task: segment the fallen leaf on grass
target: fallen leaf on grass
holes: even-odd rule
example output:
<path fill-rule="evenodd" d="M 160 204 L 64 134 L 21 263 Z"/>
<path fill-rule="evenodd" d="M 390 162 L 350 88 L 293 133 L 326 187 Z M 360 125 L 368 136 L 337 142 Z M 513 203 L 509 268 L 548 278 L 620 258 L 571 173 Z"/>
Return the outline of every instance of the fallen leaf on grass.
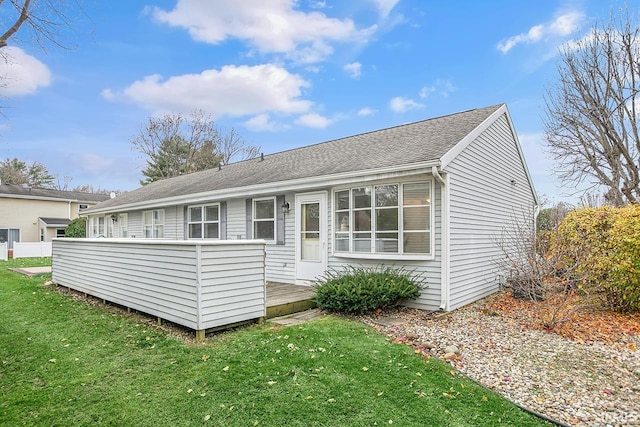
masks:
<path fill-rule="evenodd" d="M 229 370 L 230 369 L 229 366 L 224 366 L 226 367 L 222 368 L 222 371 L 226 371 L 225 372 Z"/>

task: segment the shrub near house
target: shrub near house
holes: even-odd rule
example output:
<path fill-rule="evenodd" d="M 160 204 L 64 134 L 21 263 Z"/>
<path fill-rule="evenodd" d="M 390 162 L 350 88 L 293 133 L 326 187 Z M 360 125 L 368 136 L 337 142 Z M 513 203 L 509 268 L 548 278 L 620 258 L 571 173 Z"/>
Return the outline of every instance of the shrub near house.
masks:
<path fill-rule="evenodd" d="M 409 271 L 390 267 L 368 268 L 358 268 L 350 266 L 341 271 L 329 271 L 316 282 L 316 300 L 319 307 L 329 311 L 347 313 L 359 313 L 386 308 L 397 305 L 404 299 L 415 299 L 420 295 L 420 291 L 424 286 L 424 280 L 421 276 Z"/>
<path fill-rule="evenodd" d="M 572 266 L 574 273 L 583 281 L 587 290 L 595 293 L 606 307 L 619 311 L 640 311 L 640 205 L 629 205 L 622 208 L 605 207 L 580 209 L 570 212 L 560 225 L 551 249 L 573 254 L 562 261 Z M 565 251 L 566 247 L 581 248 L 581 251 Z"/>
<path fill-rule="evenodd" d="M 86 223 L 87 221 L 85 217 L 78 217 L 80 218 L 73 219 L 68 225 L 65 231 L 65 237 L 72 238 L 86 238 Z"/>

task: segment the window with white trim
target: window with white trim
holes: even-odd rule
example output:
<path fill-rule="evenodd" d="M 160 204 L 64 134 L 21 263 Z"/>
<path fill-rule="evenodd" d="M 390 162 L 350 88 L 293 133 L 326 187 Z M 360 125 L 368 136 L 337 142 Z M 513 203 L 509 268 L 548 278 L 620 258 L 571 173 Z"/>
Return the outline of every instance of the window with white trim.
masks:
<path fill-rule="evenodd" d="M 126 213 L 122 213 L 118 215 L 118 221 L 117 226 L 119 230 L 119 237 L 127 237 L 128 221 L 128 214 Z"/>
<path fill-rule="evenodd" d="M 164 209 L 154 209 L 156 210 L 143 211 L 143 234 L 145 238 L 164 238 L 164 227 L 165 213 Z"/>
<path fill-rule="evenodd" d="M 426 181 L 413 183 L 366 186 L 334 191 L 334 253 L 364 254 L 430 255 L 432 251 L 431 242 L 432 219 L 431 210 L 431 182 Z"/>
<path fill-rule="evenodd" d="M 207 239 L 219 239 L 220 233 L 220 209 L 219 204 L 210 204 L 212 205 L 190 206 L 188 208 L 188 234 L 190 239 L 198 239 L 202 238 Z"/>
<path fill-rule="evenodd" d="M 94 237 L 105 236 L 105 216 L 95 216 L 90 218 L 90 228 L 89 226 L 90 233 L 90 237 Z"/>
<path fill-rule="evenodd" d="M 270 198 L 258 199 L 254 199 L 252 213 L 253 211 L 253 237 L 256 239 L 262 239 L 270 241 L 275 240 L 276 232 L 276 200 L 274 196 Z"/>
<path fill-rule="evenodd" d="M 20 229 L 0 228 L 0 243 L 8 243 L 8 249 L 13 249 L 13 242 L 20 242 Z"/>

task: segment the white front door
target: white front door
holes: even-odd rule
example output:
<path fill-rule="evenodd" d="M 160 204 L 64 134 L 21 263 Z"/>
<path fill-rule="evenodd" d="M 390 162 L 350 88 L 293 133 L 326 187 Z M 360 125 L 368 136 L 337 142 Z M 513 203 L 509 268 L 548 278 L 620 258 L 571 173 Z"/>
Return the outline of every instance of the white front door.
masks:
<path fill-rule="evenodd" d="M 325 272 L 327 264 L 327 193 L 302 194 L 296 195 L 296 205 L 295 209 L 296 221 L 296 278 L 299 283 L 309 282 Z"/>

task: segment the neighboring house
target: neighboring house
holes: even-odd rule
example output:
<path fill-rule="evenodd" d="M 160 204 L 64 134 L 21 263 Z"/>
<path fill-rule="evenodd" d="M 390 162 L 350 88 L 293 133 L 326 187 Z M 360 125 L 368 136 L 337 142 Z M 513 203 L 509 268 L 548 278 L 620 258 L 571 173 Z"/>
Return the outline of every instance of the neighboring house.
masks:
<path fill-rule="evenodd" d="M 524 213 L 530 215 L 532 227 L 538 200 L 506 106 L 498 105 L 458 113 L 295 149 L 156 182 L 99 204 L 87 211 L 89 236 L 179 239 L 266 239 L 266 280 L 287 283 L 308 283 L 328 269 L 351 265 L 375 266 L 380 264 L 400 266 L 422 272 L 429 286 L 411 306 L 426 309 L 453 310 L 496 291 L 509 272 L 499 271 L 495 260 L 502 254 L 496 242 L 504 228 Z"/>
<path fill-rule="evenodd" d="M 66 228 L 71 219 L 79 217 L 79 212 L 97 203 L 108 199 L 109 195 L 36 188 L 18 185 L 0 184 L 0 242 L 8 242 L 9 249 L 13 249 L 13 242 L 30 242 L 49 241 L 56 237 L 63 237 Z"/>

